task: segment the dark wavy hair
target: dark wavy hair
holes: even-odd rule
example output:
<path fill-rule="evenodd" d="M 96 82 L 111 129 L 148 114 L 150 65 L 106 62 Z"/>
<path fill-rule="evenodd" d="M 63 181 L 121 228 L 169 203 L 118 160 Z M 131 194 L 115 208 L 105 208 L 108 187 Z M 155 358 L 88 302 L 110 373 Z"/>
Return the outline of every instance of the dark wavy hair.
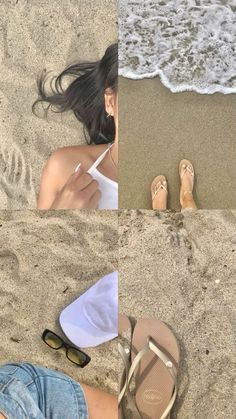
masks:
<path fill-rule="evenodd" d="M 47 93 L 45 86 L 51 76 L 45 71 L 43 72 L 37 81 L 39 96 L 32 106 L 34 114 L 37 115 L 36 106 L 39 102 L 44 102 L 49 104 L 44 109 L 46 116 L 50 108 L 53 112 L 64 112 L 72 110 L 77 119 L 83 124 L 84 133 L 87 143 L 104 144 L 114 141 L 115 135 L 115 125 L 113 117 L 106 117 L 104 94 L 106 89 L 109 88 L 116 94 L 118 86 L 118 44 L 112 44 L 107 49 L 102 59 L 96 62 L 87 62 L 74 64 L 65 69 L 59 76 L 50 78 L 50 92 Z M 62 83 L 67 76 L 75 78 L 66 89 L 63 88 Z"/>

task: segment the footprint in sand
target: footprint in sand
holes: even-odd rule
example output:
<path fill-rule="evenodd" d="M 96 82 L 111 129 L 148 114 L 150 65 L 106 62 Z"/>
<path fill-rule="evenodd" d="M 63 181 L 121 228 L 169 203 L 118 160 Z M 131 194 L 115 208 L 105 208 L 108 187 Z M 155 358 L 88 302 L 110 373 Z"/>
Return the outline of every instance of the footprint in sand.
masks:
<path fill-rule="evenodd" d="M 9 208 L 13 209 L 28 208 L 35 208 L 36 198 L 32 178 L 32 172 L 31 167 L 27 164 L 23 155 L 16 145 L 12 145 L 7 148 L 6 144 L 4 145 L 0 145 L 0 209 L 4 209 Z"/>
<path fill-rule="evenodd" d="M 2 292 L 1 290 L 1 319 L 3 319 L 6 315 L 11 314 L 13 314 L 14 317 L 14 313 L 16 309 L 19 298 L 17 296 L 10 292 Z"/>
<path fill-rule="evenodd" d="M 6 250 L 2 250 L 0 253 L 0 267 L 1 275 L 4 274 L 8 277 L 13 274 L 18 276 L 19 274 L 19 262 L 17 257 L 14 253 L 7 249 Z"/>

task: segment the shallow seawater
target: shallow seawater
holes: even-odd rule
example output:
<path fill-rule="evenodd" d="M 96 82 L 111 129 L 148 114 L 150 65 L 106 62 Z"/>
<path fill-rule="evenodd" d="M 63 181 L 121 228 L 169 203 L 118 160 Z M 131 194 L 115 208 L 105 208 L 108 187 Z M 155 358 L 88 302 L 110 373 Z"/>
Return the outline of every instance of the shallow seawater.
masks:
<path fill-rule="evenodd" d="M 236 92 L 236 0 L 145 0 L 119 0 L 119 74 L 127 78 L 136 79 L 151 78 L 159 75 L 164 85 L 174 92 L 178 92 L 190 90 L 200 93 L 210 94 L 215 92 L 230 93 Z"/>

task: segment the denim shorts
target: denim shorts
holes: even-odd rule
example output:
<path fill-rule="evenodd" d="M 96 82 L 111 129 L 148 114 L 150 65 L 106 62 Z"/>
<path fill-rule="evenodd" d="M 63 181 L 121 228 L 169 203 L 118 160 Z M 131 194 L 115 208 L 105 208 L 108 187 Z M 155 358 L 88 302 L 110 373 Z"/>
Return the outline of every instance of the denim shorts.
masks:
<path fill-rule="evenodd" d="M 88 419 L 88 411 L 83 391 L 80 385 L 69 377 L 61 373 L 49 369 L 36 366 L 28 363 L 20 364 L 7 364 L 0 367 L 0 412 L 9 419 Z"/>

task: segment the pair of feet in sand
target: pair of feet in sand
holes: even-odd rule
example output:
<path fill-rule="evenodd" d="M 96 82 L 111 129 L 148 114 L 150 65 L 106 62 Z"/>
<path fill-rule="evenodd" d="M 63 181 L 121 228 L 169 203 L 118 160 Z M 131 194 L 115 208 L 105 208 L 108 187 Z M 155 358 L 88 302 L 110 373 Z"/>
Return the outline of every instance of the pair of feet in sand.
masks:
<path fill-rule="evenodd" d="M 197 209 L 196 205 L 193 198 L 194 176 L 194 169 L 192 163 L 185 159 L 180 161 L 179 168 L 179 175 L 181 184 L 180 191 L 180 204 L 182 209 Z M 152 209 L 159 210 L 163 210 L 167 209 L 168 186 L 165 176 L 159 174 L 153 181 L 151 185 L 152 205 Z"/>

